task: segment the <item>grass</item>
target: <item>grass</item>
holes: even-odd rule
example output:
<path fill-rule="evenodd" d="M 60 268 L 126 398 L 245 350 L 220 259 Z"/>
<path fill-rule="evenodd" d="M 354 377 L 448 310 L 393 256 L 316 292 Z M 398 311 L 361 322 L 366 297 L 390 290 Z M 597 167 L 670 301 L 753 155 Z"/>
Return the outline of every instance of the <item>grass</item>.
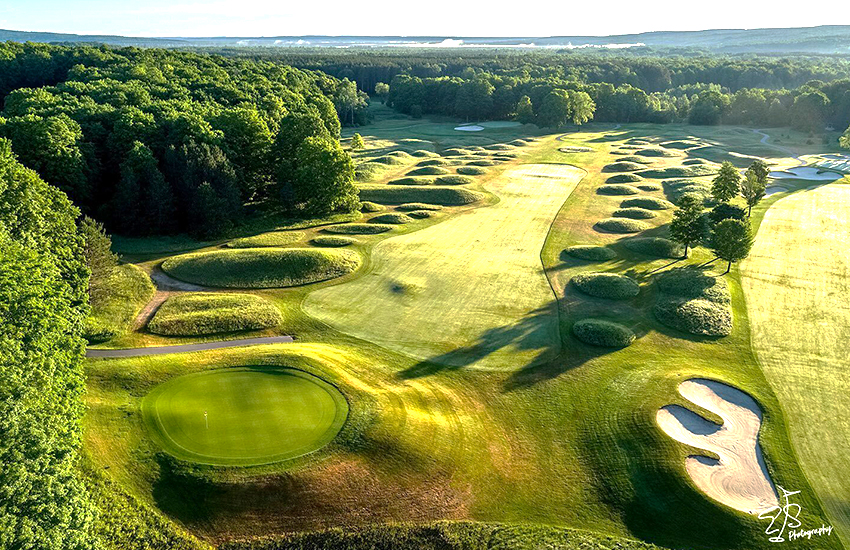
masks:
<path fill-rule="evenodd" d="M 638 189 L 630 185 L 624 184 L 609 184 L 598 187 L 595 193 L 602 195 L 620 196 L 635 195 L 640 193 Z"/>
<path fill-rule="evenodd" d="M 347 235 L 367 235 L 383 233 L 392 230 L 394 226 L 387 224 L 365 223 L 351 223 L 349 224 L 344 224 L 331 226 L 324 228 L 324 231 L 329 233 Z"/>
<path fill-rule="evenodd" d="M 651 147 L 649 148 L 639 149 L 634 151 L 634 155 L 645 157 L 676 157 L 679 155 L 675 152 L 661 147 Z"/>
<path fill-rule="evenodd" d="M 407 215 L 415 219 L 422 219 L 431 218 L 437 215 L 436 211 L 432 209 L 428 209 L 424 210 L 416 210 L 407 212 Z"/>
<path fill-rule="evenodd" d="M 613 212 L 613 217 L 618 217 L 643 220 L 644 219 L 651 219 L 658 216 L 658 212 L 638 207 L 629 207 L 627 208 L 622 208 L 618 209 Z"/>
<path fill-rule="evenodd" d="M 389 181 L 388 184 L 393 185 L 433 185 L 436 178 L 416 177 L 403 177 L 395 179 Z"/>
<path fill-rule="evenodd" d="M 644 184 L 639 184 L 634 187 L 642 191 L 649 192 L 659 191 L 663 189 L 662 185 L 654 183 L 642 183 Z"/>
<path fill-rule="evenodd" d="M 660 237 L 636 237 L 627 239 L 621 241 L 622 245 L 629 250 L 642 255 L 660 258 L 676 259 L 681 258 L 684 253 L 684 248 L 677 243 L 669 239 Z"/>
<path fill-rule="evenodd" d="M 461 175 L 466 175 L 470 176 L 481 175 L 485 174 L 488 171 L 484 168 L 476 166 L 461 166 L 456 169 L 457 173 Z"/>
<path fill-rule="evenodd" d="M 643 221 L 631 219 L 611 217 L 613 218 L 606 218 L 598 221 L 595 226 L 600 229 L 610 233 L 636 233 L 644 231 L 652 227 Z"/>
<path fill-rule="evenodd" d="M 578 259 L 589 261 L 607 261 L 616 257 L 616 253 L 608 247 L 595 245 L 574 245 L 567 248 L 565 251 L 568 255 Z"/>
<path fill-rule="evenodd" d="M 434 184 L 439 185 L 465 185 L 473 183 L 475 180 L 467 176 L 461 175 L 444 175 L 438 177 L 434 179 Z"/>
<path fill-rule="evenodd" d="M 459 206 L 473 203 L 482 199 L 482 194 L 464 188 L 431 186 L 427 187 L 416 187 L 383 185 L 379 186 L 360 186 L 360 198 L 382 204 L 394 205 L 412 202 L 424 202 L 446 206 Z"/>
<path fill-rule="evenodd" d="M 642 170 L 637 173 L 646 178 L 661 179 L 670 178 L 695 177 L 711 175 L 717 173 L 718 167 L 714 165 L 709 165 L 701 164 L 697 165 L 658 168 Z"/>
<path fill-rule="evenodd" d="M 662 273 L 656 277 L 659 295 L 653 311 L 657 319 L 663 324 L 675 329 L 695 335 L 712 336 L 728 336 L 732 331 L 732 323 L 731 296 L 725 280 L 710 272 L 693 268 L 679 268 Z"/>
<path fill-rule="evenodd" d="M 646 168 L 643 164 L 639 163 L 632 162 L 626 161 L 619 161 L 607 165 L 603 168 L 602 172 L 632 172 L 642 170 Z"/>
<path fill-rule="evenodd" d="M 324 247 L 343 247 L 359 243 L 357 239 L 351 237 L 327 235 L 328 236 L 320 235 L 310 240 L 310 243 L 315 246 Z"/>
<path fill-rule="evenodd" d="M 229 248 L 245 248 L 268 247 L 278 247 L 296 243 L 304 238 L 304 233 L 299 231 L 276 231 L 258 235 L 236 239 L 224 244 Z"/>
<path fill-rule="evenodd" d="M 254 249 L 220 250 L 187 254 L 170 258 L 163 262 L 162 269 L 170 275 L 180 280 L 204 286 L 223 288 L 272 288 L 297 286 L 340 277 L 356 270 L 362 261 L 356 252 L 341 250 L 321 250 L 302 248 L 284 249 Z"/>
<path fill-rule="evenodd" d="M 572 333 L 581 341 L 587 344 L 600 347 L 613 348 L 623 348 L 629 346 L 636 338 L 634 332 L 627 327 L 617 323 L 600 319 L 583 319 L 573 324 L 572 329 Z"/>
<path fill-rule="evenodd" d="M 406 203 L 398 206 L 397 207 L 398 210 L 406 211 L 423 210 L 433 210 L 435 211 L 442 210 L 443 206 L 425 203 Z"/>
<path fill-rule="evenodd" d="M 424 176 L 445 175 L 451 173 L 448 169 L 438 166 L 425 166 L 412 170 L 407 173 L 408 176 Z"/>
<path fill-rule="evenodd" d="M 366 213 L 370 213 L 379 212 L 385 210 L 384 206 L 376 203 L 367 201 L 362 201 L 360 207 L 360 211 Z"/>
<path fill-rule="evenodd" d="M 329 443 L 340 430 L 347 416 L 348 406 L 344 397 L 333 385 L 300 370 L 262 366 L 210 370 L 174 378 L 154 389 L 142 402 L 142 416 L 152 436 L 161 447 L 175 457 L 194 463 L 228 466 L 237 465 L 261 465 L 294 458 L 317 450 Z"/>
<path fill-rule="evenodd" d="M 632 279 L 624 275 L 613 273 L 603 273 L 581 273 L 575 276 L 571 279 L 571 283 L 579 290 L 585 294 L 596 297 L 616 300 L 620 300 L 632 298 L 638 295 L 640 291 L 640 286 Z"/>
<path fill-rule="evenodd" d="M 405 214 L 397 212 L 391 213 L 381 214 L 370 219 L 370 223 L 399 225 L 410 223 L 414 220 Z"/>
<path fill-rule="evenodd" d="M 276 327 L 284 321 L 281 314 L 273 304 L 261 297 L 247 294 L 203 293 L 186 293 L 168 298 L 157 310 L 154 316 L 148 323 L 147 328 L 151 333 L 168 336 L 194 336 L 259 330 Z"/>
<path fill-rule="evenodd" d="M 106 290 L 101 297 L 95 300 L 92 304 L 90 315 L 86 320 L 84 329 L 86 338 L 90 343 L 103 342 L 111 339 L 130 330 L 135 317 L 146 303 L 152 299 L 155 292 L 155 288 L 147 274 L 143 270 L 132 264 L 124 264 L 116 267 L 104 283 Z"/>
<path fill-rule="evenodd" d="M 617 184 L 639 182 L 645 179 L 636 174 L 632 173 L 624 173 L 622 174 L 616 174 L 611 176 L 606 179 L 606 183 L 613 184 Z"/>
<path fill-rule="evenodd" d="M 633 208 L 635 207 L 652 210 L 667 210 L 673 208 L 673 204 L 666 200 L 655 197 L 647 196 L 640 197 L 630 198 L 621 202 L 621 208 Z"/>

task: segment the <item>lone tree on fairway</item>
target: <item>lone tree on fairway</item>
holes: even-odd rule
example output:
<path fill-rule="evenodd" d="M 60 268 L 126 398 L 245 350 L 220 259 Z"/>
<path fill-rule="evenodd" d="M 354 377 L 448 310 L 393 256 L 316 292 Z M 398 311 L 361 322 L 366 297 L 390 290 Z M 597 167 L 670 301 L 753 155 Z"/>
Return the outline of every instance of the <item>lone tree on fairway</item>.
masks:
<path fill-rule="evenodd" d="M 727 161 L 722 164 L 717 176 L 714 178 L 712 186 L 711 193 L 714 199 L 719 202 L 727 202 L 738 195 L 741 181 L 741 177 L 736 167 L 731 163 Z"/>
<path fill-rule="evenodd" d="M 765 196 L 766 190 L 766 184 L 751 168 L 746 171 L 744 179 L 741 184 L 740 191 L 748 206 L 747 217 L 751 215 L 752 208 L 757 205 L 760 200 Z"/>
<path fill-rule="evenodd" d="M 688 257 L 689 247 L 698 242 L 702 238 L 703 234 L 702 201 L 695 194 L 686 194 L 680 200 L 670 225 L 670 231 L 672 239 L 684 246 L 684 258 Z"/>
<path fill-rule="evenodd" d="M 361 150 L 364 146 L 364 142 L 361 135 L 358 133 L 356 133 L 351 137 L 350 148 L 352 151 Z"/>
<path fill-rule="evenodd" d="M 751 232 L 749 223 L 744 221 L 733 219 L 726 219 L 716 225 L 712 234 L 711 243 L 711 247 L 717 257 L 728 262 L 727 269 L 724 274 L 729 273 L 732 263 L 745 258 L 749 253 L 753 243 L 753 238 Z"/>

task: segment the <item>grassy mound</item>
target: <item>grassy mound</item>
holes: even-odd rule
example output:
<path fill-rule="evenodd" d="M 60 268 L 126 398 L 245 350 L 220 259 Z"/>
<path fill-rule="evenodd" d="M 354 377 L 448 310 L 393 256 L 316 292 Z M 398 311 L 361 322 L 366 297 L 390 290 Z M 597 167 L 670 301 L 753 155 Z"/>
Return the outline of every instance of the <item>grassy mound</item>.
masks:
<path fill-rule="evenodd" d="M 692 194 L 697 196 L 704 202 L 711 197 L 711 183 L 692 179 L 681 178 L 681 179 L 662 180 L 662 184 L 666 189 L 667 194 L 674 202 L 678 202 L 685 194 Z"/>
<path fill-rule="evenodd" d="M 621 241 L 624 246 L 631 251 L 650 256 L 661 258 L 677 259 L 682 257 L 684 250 L 679 244 L 666 238 L 654 237 L 648 237 L 646 238 L 632 238 Z"/>
<path fill-rule="evenodd" d="M 720 304 L 731 304 L 731 295 L 725 279 L 712 273 L 695 268 L 675 268 L 660 274 L 655 279 L 659 291 L 669 296 L 684 299 L 705 299 Z"/>
<path fill-rule="evenodd" d="M 582 273 L 575 276 L 571 279 L 572 284 L 580 291 L 591 296 L 602 298 L 619 300 L 631 298 L 637 296 L 640 290 L 639 285 L 631 278 L 623 275 L 612 273 L 601 273 Z"/>
<path fill-rule="evenodd" d="M 649 192 L 658 191 L 662 189 L 662 185 L 654 183 L 644 183 L 642 184 L 636 185 L 637 189 L 642 191 Z"/>
<path fill-rule="evenodd" d="M 351 234 L 376 234 L 385 232 L 393 229 L 393 225 L 381 225 L 373 223 L 352 223 L 348 224 L 345 224 L 330 226 L 324 229 L 325 232 L 336 234 L 350 235 Z"/>
<path fill-rule="evenodd" d="M 681 162 L 683 163 L 681 164 L 691 166 L 689 165 L 711 164 L 711 162 L 705 159 L 699 158 L 691 158 L 693 159 L 688 159 Z"/>
<path fill-rule="evenodd" d="M 116 267 L 107 278 L 104 285 L 108 291 L 100 295 L 92 302 L 89 316 L 86 320 L 84 328 L 84 337 L 91 343 L 103 342 L 127 331 L 131 326 L 139 310 L 149 301 L 153 298 L 156 290 L 147 273 L 133 264 L 124 264 Z"/>
<path fill-rule="evenodd" d="M 660 145 L 666 148 L 679 149 L 683 150 L 704 145 L 703 143 L 693 140 L 675 140 L 673 141 L 665 142 Z"/>
<path fill-rule="evenodd" d="M 426 203 L 406 203 L 398 206 L 397 209 L 404 211 L 427 210 L 432 210 L 434 211 L 441 210 L 443 207 L 439 205 L 430 204 Z"/>
<path fill-rule="evenodd" d="M 292 244 L 303 239 L 305 233 L 298 231 L 276 231 L 233 240 L 225 244 L 225 247 L 232 248 L 278 247 Z"/>
<path fill-rule="evenodd" d="M 664 148 L 660 147 L 651 147 L 649 148 L 639 149 L 634 152 L 635 155 L 645 157 L 674 157 L 679 156 L 674 151 L 670 151 Z"/>
<path fill-rule="evenodd" d="M 639 207 L 632 207 L 628 208 L 622 208 L 617 210 L 613 213 L 613 217 L 636 219 L 650 219 L 657 216 L 657 212 Z"/>
<path fill-rule="evenodd" d="M 604 246 L 588 245 L 575 245 L 566 249 L 566 253 L 571 256 L 580 259 L 588 261 L 607 261 L 613 259 L 617 254 L 609 248 Z"/>
<path fill-rule="evenodd" d="M 653 161 L 634 155 L 629 155 L 621 157 L 618 162 L 630 162 L 640 164 L 651 164 Z"/>
<path fill-rule="evenodd" d="M 657 169 L 651 169 L 643 170 L 638 173 L 644 177 L 656 179 L 688 177 L 697 177 L 711 175 L 717 172 L 717 167 L 714 165 L 693 165 L 687 166 L 669 167 Z"/>
<path fill-rule="evenodd" d="M 392 151 L 388 153 L 387 152 L 387 156 L 396 157 L 404 159 L 408 159 L 412 156 L 408 152 L 401 150 L 395 150 L 397 151 Z"/>
<path fill-rule="evenodd" d="M 434 178 L 422 177 L 402 177 L 389 181 L 387 185 L 432 185 L 434 182 Z"/>
<path fill-rule="evenodd" d="M 405 214 L 395 212 L 397 213 L 388 213 L 379 215 L 370 219 L 369 223 L 386 224 L 393 224 L 397 225 L 410 223 L 414 220 Z"/>
<path fill-rule="evenodd" d="M 421 202 L 446 206 L 458 206 L 472 203 L 479 200 L 484 196 L 479 193 L 467 189 L 456 187 L 418 186 L 401 186 L 380 185 L 376 186 L 360 186 L 360 198 L 378 203 L 395 205 L 413 202 Z"/>
<path fill-rule="evenodd" d="M 296 286 L 336 278 L 354 271 L 361 265 L 360 255 L 352 251 L 320 250 L 305 248 L 284 249 L 251 249 L 219 250 L 186 254 L 166 259 L 161 268 L 175 278 L 202 286 L 226 288 L 272 288 Z"/>
<path fill-rule="evenodd" d="M 584 343 L 600 347 L 619 348 L 623 348 L 629 346 L 635 339 L 635 334 L 627 327 L 613 322 L 597 319 L 583 319 L 573 324 L 572 331 L 575 337 Z"/>
<path fill-rule="evenodd" d="M 371 213 L 383 211 L 386 207 L 373 202 L 365 201 L 361 203 L 360 208 L 361 212 L 367 213 Z"/>
<path fill-rule="evenodd" d="M 283 320 L 279 310 L 268 301 L 258 296 L 246 294 L 202 293 L 191 293 L 171 297 L 162 304 L 148 324 L 147 329 L 154 334 L 170 336 L 195 336 L 257 330 L 279 326 Z"/>
<path fill-rule="evenodd" d="M 633 173 L 624 173 L 622 174 L 616 174 L 607 178 L 606 183 L 611 184 L 632 183 L 641 181 L 645 178 Z"/>
<path fill-rule="evenodd" d="M 646 168 L 643 164 L 632 162 L 624 161 L 620 161 L 609 164 L 603 167 L 602 172 L 632 172 L 642 170 Z"/>
<path fill-rule="evenodd" d="M 309 242 L 315 246 L 326 247 L 332 247 L 332 248 L 348 246 L 359 242 L 355 239 L 350 237 L 329 235 L 331 236 L 316 236 Z"/>
<path fill-rule="evenodd" d="M 450 148 L 442 151 L 442 156 L 446 157 L 459 156 L 468 156 L 473 153 L 469 149 L 459 148 Z"/>
<path fill-rule="evenodd" d="M 467 176 L 461 175 L 444 175 L 436 178 L 434 182 L 437 185 L 464 185 L 468 184 L 473 183 L 473 179 Z"/>
<path fill-rule="evenodd" d="M 390 154 L 374 158 L 370 162 L 383 164 L 389 166 L 406 164 L 405 159 Z"/>
<path fill-rule="evenodd" d="M 626 199 L 621 203 L 621 207 L 625 208 L 636 207 L 652 210 L 665 210 L 673 208 L 673 204 L 666 200 L 654 197 L 637 197 Z"/>
<path fill-rule="evenodd" d="M 387 167 L 383 164 L 372 162 L 366 162 L 356 166 L 355 171 L 355 180 L 361 182 L 369 182 L 379 178 L 383 174 Z"/>
<path fill-rule="evenodd" d="M 436 158 L 432 159 L 428 159 L 417 163 L 417 167 L 440 166 L 445 166 L 452 165 L 455 161 L 450 160 L 441 158 Z"/>
<path fill-rule="evenodd" d="M 508 151 L 513 150 L 514 146 L 507 144 L 495 144 L 487 146 L 486 145 L 485 149 L 493 151 Z"/>
<path fill-rule="evenodd" d="M 660 294 L 653 311 L 658 321 L 667 326 L 691 334 L 709 336 L 725 336 L 731 333 L 732 326 L 731 296 L 725 279 L 695 268 L 674 269 L 657 276 L 656 281 Z"/>
<path fill-rule="evenodd" d="M 606 184 L 596 189 L 596 193 L 602 195 L 624 196 L 625 195 L 635 195 L 639 194 L 639 190 L 631 185 L 623 184 Z"/>
<path fill-rule="evenodd" d="M 485 174 L 487 172 L 486 169 L 476 166 L 461 166 L 456 169 L 457 174 L 466 175 L 472 176 Z"/>
<path fill-rule="evenodd" d="M 448 169 L 438 166 L 427 166 L 415 169 L 407 173 L 408 176 L 420 176 L 441 175 L 445 175 L 450 173 Z"/>
<path fill-rule="evenodd" d="M 467 163 L 467 166 L 480 167 L 485 167 L 494 166 L 498 163 L 492 160 L 481 159 L 479 160 L 473 160 Z"/>
<path fill-rule="evenodd" d="M 436 215 L 436 212 L 432 210 L 415 210 L 411 211 L 406 214 L 412 218 L 419 219 L 431 218 Z"/>
<path fill-rule="evenodd" d="M 651 226 L 644 222 L 637 220 L 622 218 L 607 218 L 601 220 L 596 223 L 596 227 L 604 231 L 612 233 L 637 233 L 649 229 Z"/>
<path fill-rule="evenodd" d="M 438 156 L 438 154 L 430 151 L 424 150 L 416 150 L 411 153 L 411 156 L 422 158 L 427 157 L 434 157 Z"/>

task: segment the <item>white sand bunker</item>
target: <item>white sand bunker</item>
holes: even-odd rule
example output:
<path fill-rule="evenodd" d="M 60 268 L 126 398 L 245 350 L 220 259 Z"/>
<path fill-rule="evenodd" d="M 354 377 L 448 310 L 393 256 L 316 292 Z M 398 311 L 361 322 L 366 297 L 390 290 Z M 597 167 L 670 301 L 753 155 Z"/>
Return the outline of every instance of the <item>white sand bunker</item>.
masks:
<path fill-rule="evenodd" d="M 769 173 L 770 177 L 778 179 L 798 179 L 814 181 L 834 181 L 843 177 L 842 175 L 834 172 L 826 171 L 820 168 L 809 166 L 804 166 L 781 171 Z"/>
<path fill-rule="evenodd" d="M 754 515 L 778 505 L 778 500 L 775 489 L 765 466 L 758 441 L 758 434 L 762 419 L 761 411 L 756 401 L 744 392 L 722 383 L 704 379 L 692 379 L 681 383 L 678 388 L 681 395 L 696 405 L 720 416 L 723 420 L 722 427 L 679 405 L 670 405 L 663 407 L 657 412 L 656 420 L 661 429 L 672 438 L 687 445 L 705 450 L 719 456 L 719 460 L 695 454 L 686 459 L 686 469 L 696 485 L 711 498 L 740 511 Z"/>
<path fill-rule="evenodd" d="M 459 126 L 454 128 L 455 130 L 460 131 L 465 131 L 474 132 L 483 131 L 485 127 L 478 125 L 469 125 L 465 126 Z"/>

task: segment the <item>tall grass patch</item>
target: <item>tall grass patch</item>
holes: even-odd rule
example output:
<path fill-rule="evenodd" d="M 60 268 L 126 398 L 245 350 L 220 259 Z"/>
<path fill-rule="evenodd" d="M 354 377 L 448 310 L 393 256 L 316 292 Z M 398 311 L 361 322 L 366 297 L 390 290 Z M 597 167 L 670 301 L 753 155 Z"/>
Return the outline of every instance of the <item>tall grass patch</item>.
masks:
<path fill-rule="evenodd" d="M 258 330 L 279 326 L 284 321 L 278 309 L 270 302 L 258 296 L 249 294 L 223 293 L 191 293 L 172 297 L 162 304 L 148 324 L 148 330 L 155 334 L 170 336 L 196 336 Z"/>

